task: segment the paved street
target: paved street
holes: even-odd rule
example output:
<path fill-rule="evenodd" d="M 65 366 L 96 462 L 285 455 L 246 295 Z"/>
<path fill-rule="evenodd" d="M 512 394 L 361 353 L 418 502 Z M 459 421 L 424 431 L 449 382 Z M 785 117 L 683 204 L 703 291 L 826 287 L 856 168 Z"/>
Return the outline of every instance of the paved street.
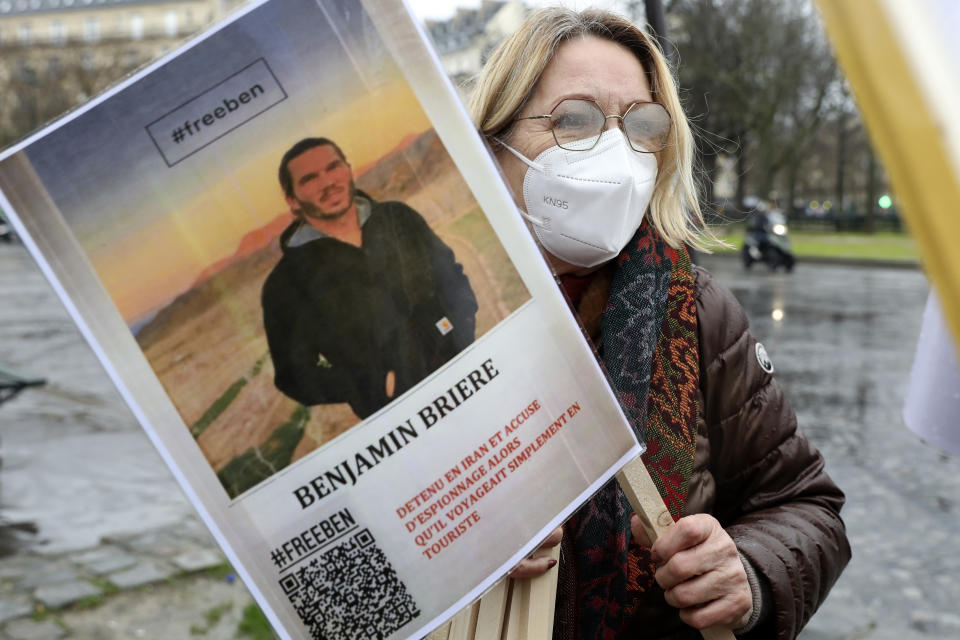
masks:
<path fill-rule="evenodd" d="M 104 535 L 140 532 L 172 523 L 194 512 L 97 360 L 23 246 L 0 244 L 0 367 L 48 379 L 47 386 L 24 390 L 16 399 L 0 406 L 0 441 L 3 465 L 0 474 L 0 516 L 7 522 L 36 524 L 40 531 L 35 540 L 39 549 L 47 552 L 92 547 Z"/>
<path fill-rule="evenodd" d="M 238 602 L 206 637 L 231 637 L 241 608 L 250 598 L 236 585 L 194 570 L 216 566 L 219 559 L 185 499 L 22 246 L 0 246 L 0 365 L 49 378 L 47 387 L 27 390 L 0 409 L 0 522 L 36 527 L 37 533 L 16 532 L 22 547 L 0 562 L 0 638 L 89 637 L 188 637 L 187 630 L 224 602 Z M 921 444 L 901 423 L 900 412 L 926 295 L 926 283 L 921 271 L 800 264 L 794 273 L 744 272 L 735 259 L 706 257 L 702 260 L 744 303 L 755 331 L 766 346 L 802 426 L 828 459 L 828 471 L 849 495 L 845 515 L 855 558 L 823 607 L 801 637 L 805 640 L 898 639 L 960 637 L 960 620 L 955 603 L 960 597 L 960 538 L 957 534 L 960 462 Z M 145 590 L 110 595 L 94 610 L 68 611 L 57 618 L 72 631 L 24 617 L 36 603 L 90 590 L 81 583 L 103 590 L 105 585 L 155 584 Z M 162 631 L 174 619 L 183 631 Z M 185 593 L 213 593 L 205 600 Z"/>
<path fill-rule="evenodd" d="M 208 640 L 233 639 L 244 607 L 253 601 L 242 584 L 231 576 L 220 551 L 74 325 L 23 246 L 0 245 L 0 367 L 48 379 L 45 387 L 27 389 L 0 410 L 0 640 L 54 639 L 63 637 L 114 640 L 187 638 L 199 629 Z M 75 602 L 87 603 L 87 607 L 56 611 Z M 53 615 L 30 615 L 53 609 Z"/>

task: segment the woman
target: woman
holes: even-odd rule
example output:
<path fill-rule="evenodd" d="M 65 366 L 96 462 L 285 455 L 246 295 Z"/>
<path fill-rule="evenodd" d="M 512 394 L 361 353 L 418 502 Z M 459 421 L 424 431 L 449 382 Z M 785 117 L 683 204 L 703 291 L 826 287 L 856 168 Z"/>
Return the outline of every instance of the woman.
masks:
<path fill-rule="evenodd" d="M 698 638 L 697 629 L 721 625 L 746 638 L 794 638 L 819 605 L 850 557 L 849 547 L 839 515 L 844 496 L 823 471 L 823 458 L 796 429 L 795 417 L 772 378 L 773 366 L 748 329 L 745 315 L 731 294 L 690 263 L 684 245 L 701 246 L 705 231 L 692 177 L 693 140 L 665 59 L 650 39 L 624 18 L 604 11 L 575 12 L 559 8 L 537 11 L 494 52 L 480 76 L 470 105 L 475 124 L 490 142 L 520 209 L 600 352 L 632 426 L 647 445 L 644 461 L 678 524 L 651 546 L 615 482 L 605 487 L 545 543 L 562 545 L 554 635 L 558 638 Z M 511 575 L 536 576 L 553 567 L 545 560 L 526 560 Z"/>

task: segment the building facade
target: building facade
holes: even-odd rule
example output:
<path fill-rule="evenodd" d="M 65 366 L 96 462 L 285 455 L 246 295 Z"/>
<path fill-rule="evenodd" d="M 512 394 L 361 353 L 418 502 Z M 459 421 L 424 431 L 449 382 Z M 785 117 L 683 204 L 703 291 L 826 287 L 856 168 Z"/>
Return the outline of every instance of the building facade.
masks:
<path fill-rule="evenodd" d="M 462 91 L 468 88 L 473 78 L 480 70 L 491 52 L 500 41 L 519 27 L 529 10 L 521 1 L 508 1 L 483 0 L 477 9 L 460 8 L 451 19 L 443 21 L 427 21 L 426 25 L 445 72 Z"/>
<path fill-rule="evenodd" d="M 134 70 L 167 52 L 184 39 L 220 18 L 244 1 L 237 0 L 0 0 L 0 148 L 7 145 L 65 111 L 87 100 Z"/>

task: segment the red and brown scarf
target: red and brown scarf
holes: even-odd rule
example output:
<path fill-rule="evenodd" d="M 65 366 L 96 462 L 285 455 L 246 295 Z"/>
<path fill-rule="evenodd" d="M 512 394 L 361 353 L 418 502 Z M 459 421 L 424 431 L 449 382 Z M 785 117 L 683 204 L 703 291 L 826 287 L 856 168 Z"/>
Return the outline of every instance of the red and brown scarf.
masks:
<path fill-rule="evenodd" d="M 670 248 L 646 221 L 618 258 L 600 327 L 602 359 L 625 412 L 639 440 L 647 445 L 643 459 L 675 520 L 682 514 L 694 461 L 699 373 L 693 276 L 688 252 Z M 626 637 L 644 629 L 643 610 L 665 607 L 662 594 L 654 581 L 654 568 L 648 550 L 632 542 L 629 522 L 632 509 L 615 481 L 611 481 L 573 515 L 565 525 L 563 574 L 558 595 L 557 626 L 558 636 L 595 639 Z M 560 602 L 565 599 L 576 601 L 568 605 Z"/>

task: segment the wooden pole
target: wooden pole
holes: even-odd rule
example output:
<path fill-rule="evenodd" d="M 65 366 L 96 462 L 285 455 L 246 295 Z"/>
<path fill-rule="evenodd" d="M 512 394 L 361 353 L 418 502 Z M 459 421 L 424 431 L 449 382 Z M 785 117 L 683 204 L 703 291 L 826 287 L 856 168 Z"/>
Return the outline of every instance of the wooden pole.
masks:
<path fill-rule="evenodd" d="M 476 630 L 480 606 L 479 600 L 462 610 L 451 620 L 449 633 L 446 640 L 473 640 Z"/>
<path fill-rule="evenodd" d="M 652 544 L 675 524 L 673 518 L 665 504 L 642 459 L 638 457 L 627 464 L 617 475 L 617 480 L 642 524 Z M 701 634 L 705 640 L 735 640 L 732 630 L 716 627 L 701 630 Z"/>
<path fill-rule="evenodd" d="M 510 583 L 510 579 L 505 577 L 481 597 L 474 640 L 500 640 L 505 618 L 506 618 Z"/>

